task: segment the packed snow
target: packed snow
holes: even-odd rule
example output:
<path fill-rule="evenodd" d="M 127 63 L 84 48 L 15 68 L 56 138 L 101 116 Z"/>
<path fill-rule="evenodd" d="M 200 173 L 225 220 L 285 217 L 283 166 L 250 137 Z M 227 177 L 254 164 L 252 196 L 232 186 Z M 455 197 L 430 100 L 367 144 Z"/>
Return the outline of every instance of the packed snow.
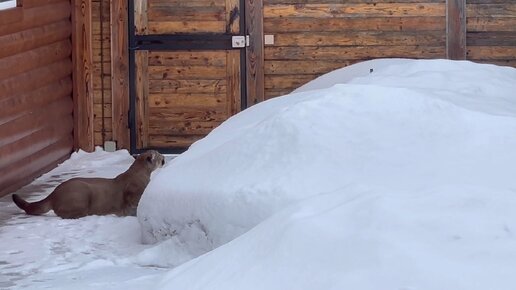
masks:
<path fill-rule="evenodd" d="M 138 210 L 144 241 L 149 243 L 173 239 L 173 245 L 192 257 L 201 256 L 173 270 L 161 284 L 164 289 L 512 289 L 516 283 L 516 237 L 516 215 L 512 209 L 516 206 L 516 72 L 513 68 L 440 60 L 377 60 L 349 67 L 322 77 L 288 95 L 261 103 L 231 118 L 176 159 L 153 180 L 143 195 Z M 176 265 L 185 259 L 180 255 L 180 262 L 170 259 L 169 264 Z"/>
<path fill-rule="evenodd" d="M 149 289 L 149 285 L 154 285 L 167 270 L 147 263 L 144 255 L 149 246 L 141 243 L 140 228 L 136 217 L 91 216 L 75 220 L 63 220 L 51 212 L 43 216 L 29 216 L 15 206 L 9 195 L 0 199 L 0 289 Z M 134 160 L 128 152 L 124 150 L 113 153 L 105 152 L 98 149 L 94 153 L 77 152 L 57 168 L 39 178 L 18 192 L 31 200 L 38 200 L 46 196 L 62 181 L 78 176 L 111 178 L 126 170 Z"/>
<path fill-rule="evenodd" d="M 291 94 L 260 103 L 231 118 L 153 175 L 140 203 L 137 217 L 92 216 L 76 220 L 61 220 L 51 213 L 41 217 L 27 217 L 6 198 L 1 199 L 0 230 L 0 288 L 103 289 L 289 289 L 513 289 L 516 281 L 516 177 L 516 69 L 461 61 L 431 60 L 382 59 L 357 64 L 327 74 L 301 87 Z M 133 159 L 126 151 L 109 153 L 98 150 L 93 153 L 75 153 L 69 160 L 22 191 L 34 193 L 32 200 L 46 195 L 62 180 L 76 176 L 112 177 L 128 168 Z"/>

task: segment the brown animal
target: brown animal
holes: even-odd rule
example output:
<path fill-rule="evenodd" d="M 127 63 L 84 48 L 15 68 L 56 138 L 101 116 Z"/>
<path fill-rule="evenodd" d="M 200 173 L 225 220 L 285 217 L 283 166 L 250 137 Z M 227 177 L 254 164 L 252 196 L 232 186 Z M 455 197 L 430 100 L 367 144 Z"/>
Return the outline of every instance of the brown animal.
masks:
<path fill-rule="evenodd" d="M 101 178 L 73 178 L 62 183 L 47 197 L 41 201 L 30 203 L 24 200 L 16 194 L 12 195 L 13 200 L 19 208 L 23 209 L 27 214 L 34 215 L 40 215 L 52 210 L 61 218 L 70 219 L 78 218 L 90 215 L 103 215 L 114 214 L 120 216 L 135 215 L 137 206 L 143 192 L 150 180 L 151 172 L 164 165 L 164 157 L 156 151 L 150 150 L 138 156 L 128 170 L 113 179 Z"/>

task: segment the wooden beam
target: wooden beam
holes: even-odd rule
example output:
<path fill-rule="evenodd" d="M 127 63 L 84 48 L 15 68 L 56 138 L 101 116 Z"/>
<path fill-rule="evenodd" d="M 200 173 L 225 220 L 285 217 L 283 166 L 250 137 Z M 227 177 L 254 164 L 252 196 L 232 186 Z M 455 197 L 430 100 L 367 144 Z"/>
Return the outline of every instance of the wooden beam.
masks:
<path fill-rule="evenodd" d="M 72 31 L 72 45 L 74 53 L 72 53 L 73 69 L 73 78 L 74 88 L 73 92 L 74 106 L 74 145 L 75 149 L 82 149 L 86 151 L 93 151 L 94 147 L 93 118 L 94 120 L 93 110 L 92 65 L 92 10 L 91 1 L 87 0 L 73 0 L 72 19 L 73 28 Z"/>
<path fill-rule="evenodd" d="M 129 102 L 129 63 L 128 40 L 128 10 L 127 1 L 123 0 L 113 0 L 111 3 L 111 60 L 112 105 L 112 116 L 113 140 L 117 142 L 118 149 L 130 149 L 130 135 L 128 122 Z"/>
<path fill-rule="evenodd" d="M 446 41 L 447 53 L 447 59 L 461 60 L 466 59 L 466 5 L 465 0 L 447 0 L 446 18 L 447 22 L 447 29 L 446 33 L 447 37 Z"/>
<path fill-rule="evenodd" d="M 247 107 L 251 106 L 264 100 L 264 59 L 263 26 L 263 0 L 246 0 L 245 15 L 246 13 L 246 33 L 250 38 L 250 44 L 247 50 Z"/>

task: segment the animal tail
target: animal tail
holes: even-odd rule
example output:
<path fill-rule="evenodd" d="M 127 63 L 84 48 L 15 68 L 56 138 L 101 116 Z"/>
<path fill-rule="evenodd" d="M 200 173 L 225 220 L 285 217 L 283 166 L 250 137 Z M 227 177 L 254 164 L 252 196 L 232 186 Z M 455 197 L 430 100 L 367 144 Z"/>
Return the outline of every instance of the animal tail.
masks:
<path fill-rule="evenodd" d="M 12 194 L 12 198 L 14 202 L 20 209 L 24 210 L 27 214 L 32 215 L 40 215 L 45 213 L 51 210 L 52 206 L 51 201 L 47 198 L 43 199 L 43 200 L 31 203 L 26 201 L 16 194 Z"/>

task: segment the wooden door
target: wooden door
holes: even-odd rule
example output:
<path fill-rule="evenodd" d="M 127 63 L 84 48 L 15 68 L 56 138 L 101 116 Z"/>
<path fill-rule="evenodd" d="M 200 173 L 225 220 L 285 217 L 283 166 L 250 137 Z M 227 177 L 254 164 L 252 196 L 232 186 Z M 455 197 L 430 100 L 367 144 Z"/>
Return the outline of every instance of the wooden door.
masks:
<path fill-rule="evenodd" d="M 130 10 L 135 12 L 129 24 L 134 29 L 130 31 L 131 95 L 131 145 L 133 153 L 152 148 L 158 149 L 164 152 L 181 152 L 203 137 L 229 117 L 240 111 L 243 105 L 241 99 L 244 90 L 242 78 L 244 74 L 245 48 L 233 48 L 232 39 L 243 33 L 243 22 L 241 18 L 243 5 L 240 0 L 133 0 Z"/>

